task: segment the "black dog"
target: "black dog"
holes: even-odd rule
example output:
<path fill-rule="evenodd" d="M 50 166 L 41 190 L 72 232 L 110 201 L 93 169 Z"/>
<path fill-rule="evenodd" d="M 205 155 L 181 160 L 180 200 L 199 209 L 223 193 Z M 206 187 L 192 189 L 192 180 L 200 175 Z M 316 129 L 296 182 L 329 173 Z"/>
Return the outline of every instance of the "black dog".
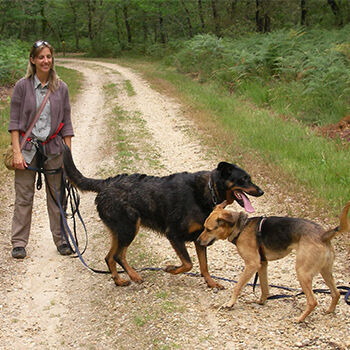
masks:
<path fill-rule="evenodd" d="M 167 266 L 165 271 L 175 274 L 186 272 L 192 269 L 192 263 L 184 243 L 191 241 L 195 242 L 201 273 L 209 287 L 224 288 L 210 277 L 207 265 L 206 248 L 195 241 L 203 230 L 203 225 L 206 218 L 211 212 L 215 205 L 225 200 L 229 203 L 236 201 L 249 212 L 253 210 L 248 199 L 244 193 L 255 196 L 260 196 L 264 193 L 259 187 L 252 183 L 249 175 L 242 169 L 233 164 L 222 162 L 212 171 L 203 171 L 192 173 L 182 172 L 163 177 L 149 176 L 142 174 L 122 174 L 105 179 L 93 179 L 84 177 L 76 168 L 69 148 L 65 145 L 64 156 L 64 167 L 70 181 L 78 188 L 83 191 L 93 191 L 98 193 L 95 201 L 99 215 L 111 233 L 112 239 L 111 247 L 105 259 L 116 285 L 121 286 L 128 285 L 130 281 L 121 279 L 117 272 L 115 260 L 117 261 L 128 274 L 131 280 L 140 283 L 143 278 L 126 262 L 126 250 L 135 237 L 141 225 L 156 230 L 166 236 L 182 262 L 181 266 Z"/>

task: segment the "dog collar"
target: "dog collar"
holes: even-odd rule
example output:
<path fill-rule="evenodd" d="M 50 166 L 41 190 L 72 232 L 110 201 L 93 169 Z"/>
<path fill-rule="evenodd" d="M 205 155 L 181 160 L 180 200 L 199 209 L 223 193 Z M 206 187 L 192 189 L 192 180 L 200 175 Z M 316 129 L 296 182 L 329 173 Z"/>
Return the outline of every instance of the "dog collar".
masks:
<path fill-rule="evenodd" d="M 211 196 L 212 201 L 214 205 L 217 205 L 217 197 L 213 186 L 211 174 L 209 176 L 208 186 Z"/>
<path fill-rule="evenodd" d="M 266 219 L 266 216 L 262 216 L 259 218 L 259 222 L 257 226 L 257 230 L 256 234 L 259 246 L 260 248 L 262 244 L 262 228 L 263 224 Z M 238 239 L 242 231 L 241 231 L 235 236 L 232 234 L 229 235 L 227 239 L 230 242 L 234 244 L 236 244 L 236 242 Z"/>
<path fill-rule="evenodd" d="M 236 244 L 237 241 L 241 233 L 241 231 L 235 236 L 234 237 L 232 233 L 228 238 L 227 238 L 229 242 L 233 243 L 231 244 Z"/>

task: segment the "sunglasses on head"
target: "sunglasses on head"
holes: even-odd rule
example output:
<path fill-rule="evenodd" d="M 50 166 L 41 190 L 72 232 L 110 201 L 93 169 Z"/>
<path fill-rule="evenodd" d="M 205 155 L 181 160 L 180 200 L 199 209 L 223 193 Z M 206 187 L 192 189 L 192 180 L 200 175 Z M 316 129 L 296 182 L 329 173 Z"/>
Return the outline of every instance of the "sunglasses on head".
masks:
<path fill-rule="evenodd" d="M 33 46 L 35 48 L 37 48 L 43 45 L 47 46 L 50 44 L 46 41 L 40 40 L 36 42 L 35 42 Z"/>

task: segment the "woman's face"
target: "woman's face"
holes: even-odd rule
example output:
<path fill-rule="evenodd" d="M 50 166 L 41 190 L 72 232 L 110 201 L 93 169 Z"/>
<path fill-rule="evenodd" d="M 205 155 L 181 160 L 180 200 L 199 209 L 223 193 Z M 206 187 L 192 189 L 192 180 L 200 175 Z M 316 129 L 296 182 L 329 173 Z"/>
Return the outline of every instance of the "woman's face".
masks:
<path fill-rule="evenodd" d="M 33 63 L 36 67 L 36 73 L 39 75 L 48 75 L 52 66 L 52 61 L 53 61 L 51 52 L 49 48 L 45 47 L 40 51 L 39 55 L 33 58 L 33 57 L 30 58 L 32 65 Z"/>

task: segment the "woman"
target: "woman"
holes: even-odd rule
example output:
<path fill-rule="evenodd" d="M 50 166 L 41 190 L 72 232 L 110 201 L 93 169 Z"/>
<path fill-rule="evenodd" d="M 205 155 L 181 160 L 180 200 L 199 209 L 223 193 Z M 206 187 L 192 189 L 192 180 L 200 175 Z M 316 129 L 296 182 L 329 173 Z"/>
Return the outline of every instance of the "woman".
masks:
<path fill-rule="evenodd" d="M 70 105 L 67 85 L 59 79 L 55 71 L 54 62 L 54 49 L 47 41 L 37 41 L 30 50 L 28 66 L 26 75 L 16 83 L 11 99 L 10 112 L 10 120 L 8 129 L 11 134 L 11 138 L 14 154 L 15 180 L 15 203 L 12 224 L 12 234 L 11 241 L 13 249 L 12 254 L 13 258 L 22 259 L 26 257 L 26 249 L 30 231 L 36 174 L 31 168 L 44 168 L 45 170 L 62 169 L 62 159 L 63 141 L 71 148 L 71 137 L 74 136 L 70 113 Z M 68 255 L 72 253 L 71 247 L 67 244 L 61 231 L 60 212 L 55 199 L 55 190 L 60 194 L 62 171 L 48 171 L 46 175 L 46 190 L 47 206 L 52 236 L 58 251 L 61 255 Z M 44 98 L 49 89 L 51 94 L 21 151 L 20 143 L 25 132 L 28 128 Z"/>

